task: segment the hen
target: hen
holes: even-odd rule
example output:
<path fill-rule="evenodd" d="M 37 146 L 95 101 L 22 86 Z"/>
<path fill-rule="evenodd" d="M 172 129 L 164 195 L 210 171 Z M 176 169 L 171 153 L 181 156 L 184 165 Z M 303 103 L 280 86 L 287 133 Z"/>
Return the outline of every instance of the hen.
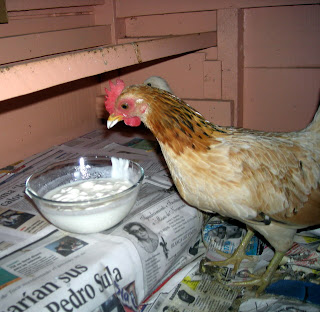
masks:
<path fill-rule="evenodd" d="M 234 255 L 226 261 L 235 265 L 235 271 L 245 254 L 245 249 L 253 234 L 253 229 L 263 235 L 275 249 L 275 254 L 266 271 L 261 277 L 254 279 L 246 284 L 260 286 L 257 293 L 261 293 L 270 282 L 272 277 L 285 253 L 291 246 L 297 229 L 320 224 L 320 115 L 319 110 L 310 125 L 301 131 L 286 133 L 273 133 L 217 126 L 209 122 L 198 112 L 176 96 L 163 90 L 145 85 L 137 85 L 124 88 L 124 84 L 118 80 L 116 85 L 110 84 L 111 90 L 107 92 L 106 108 L 110 114 L 107 126 L 111 128 L 122 119 L 128 126 L 138 126 L 142 122 L 150 129 L 158 141 L 174 182 L 182 198 L 191 205 L 207 212 L 216 212 L 221 215 L 239 220 L 247 225 L 248 233 Z"/>
<path fill-rule="evenodd" d="M 167 81 L 162 78 L 158 76 L 152 76 L 148 78 L 144 81 L 144 84 L 149 86 L 154 87 L 167 91 L 171 93 L 173 93 L 170 87 L 167 82 Z"/>

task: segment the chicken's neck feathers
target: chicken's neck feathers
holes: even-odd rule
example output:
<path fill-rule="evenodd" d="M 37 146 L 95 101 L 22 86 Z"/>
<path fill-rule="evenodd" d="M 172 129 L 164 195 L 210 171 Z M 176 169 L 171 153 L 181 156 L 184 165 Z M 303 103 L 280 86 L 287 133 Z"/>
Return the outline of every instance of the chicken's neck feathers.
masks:
<path fill-rule="evenodd" d="M 169 146 L 178 156 L 187 149 L 191 149 L 195 151 L 202 152 L 209 150 L 212 144 L 219 143 L 216 139 L 227 135 L 227 128 L 215 125 L 206 120 L 202 115 L 180 99 L 171 94 L 165 93 L 163 97 L 153 100 L 159 105 L 152 105 L 149 113 L 144 121 L 146 125 L 153 133 L 159 142 Z"/>
<path fill-rule="evenodd" d="M 180 194 L 191 204 L 205 210 L 205 206 L 217 208 L 222 215 L 225 209 L 229 209 L 229 215 L 236 219 L 238 212 L 250 219 L 254 217 L 253 209 L 257 213 L 263 213 L 276 216 L 280 221 L 284 221 L 291 217 L 304 206 L 311 192 L 315 192 L 319 186 L 320 168 L 318 164 L 320 151 L 307 132 L 314 130 L 306 128 L 303 132 L 275 133 L 216 126 L 208 121 L 201 115 L 181 100 L 169 94 L 165 93 L 158 97 L 153 95 L 153 104 L 143 123 L 153 132 L 160 144 L 165 157 Z M 202 195 L 193 193 L 193 181 L 188 186 L 186 181 L 196 179 L 194 173 L 202 173 L 198 181 L 203 181 L 203 176 L 212 176 L 211 180 L 204 184 Z M 215 203 L 205 203 L 204 196 L 208 184 L 215 187 L 208 193 L 215 197 Z M 204 166 L 196 165 L 200 162 L 210 164 L 210 168 L 204 169 Z M 316 116 L 311 128 L 316 126 L 320 117 Z M 231 209 L 232 203 L 236 203 L 237 207 Z M 310 140 L 304 140 L 302 136 L 308 136 Z M 234 198 L 230 194 L 234 194 L 240 198 Z M 191 163 L 193 168 L 186 169 Z M 248 192 L 248 196 L 244 196 L 244 192 Z M 226 203 L 227 198 L 233 199 Z M 185 176 L 190 171 L 190 177 Z"/>
<path fill-rule="evenodd" d="M 290 132 L 269 132 L 215 125 L 207 120 L 198 112 L 182 100 L 168 92 L 164 92 L 159 95 L 154 96 L 150 103 L 152 103 L 150 112 L 143 121 L 148 128 L 153 132 L 158 141 L 169 147 L 178 155 L 183 154 L 187 148 L 199 152 L 204 152 L 209 151 L 216 145 L 227 142 L 233 145 L 235 144 L 240 145 L 244 148 L 254 148 L 257 142 L 269 142 L 272 144 L 281 144 L 281 146 L 291 146 L 299 143 L 303 148 L 312 150 L 317 153 L 320 153 L 320 108 L 317 112 L 313 120 L 308 127 L 300 131 Z"/>

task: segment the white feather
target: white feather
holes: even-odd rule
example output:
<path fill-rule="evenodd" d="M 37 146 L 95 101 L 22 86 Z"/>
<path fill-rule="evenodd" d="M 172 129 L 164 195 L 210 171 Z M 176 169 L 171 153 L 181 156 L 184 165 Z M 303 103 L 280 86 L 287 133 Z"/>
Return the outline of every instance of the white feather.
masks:
<path fill-rule="evenodd" d="M 144 84 L 147 85 L 167 91 L 171 93 L 173 93 L 169 85 L 166 80 L 158 76 L 152 76 L 150 77 L 144 81 Z"/>

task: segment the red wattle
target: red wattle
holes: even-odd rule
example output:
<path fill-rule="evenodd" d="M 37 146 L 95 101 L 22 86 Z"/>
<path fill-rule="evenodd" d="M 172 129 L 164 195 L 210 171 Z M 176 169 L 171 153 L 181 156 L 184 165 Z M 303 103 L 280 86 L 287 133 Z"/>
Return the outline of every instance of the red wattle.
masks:
<path fill-rule="evenodd" d="M 139 117 L 133 117 L 129 118 L 125 118 L 124 120 L 124 123 L 129 126 L 137 127 L 138 126 L 141 124 L 141 121 Z"/>

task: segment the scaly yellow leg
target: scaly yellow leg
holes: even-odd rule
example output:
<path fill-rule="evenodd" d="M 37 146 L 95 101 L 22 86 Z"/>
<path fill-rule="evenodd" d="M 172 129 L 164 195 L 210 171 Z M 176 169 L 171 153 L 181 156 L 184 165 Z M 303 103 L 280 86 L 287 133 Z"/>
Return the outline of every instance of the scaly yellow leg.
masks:
<path fill-rule="evenodd" d="M 251 260 L 251 256 L 247 256 L 245 252 L 247 247 L 250 242 L 252 237 L 253 237 L 254 233 L 252 230 L 248 229 L 246 236 L 244 238 L 236 250 L 232 255 L 224 253 L 220 253 L 229 258 L 221 261 L 207 261 L 203 263 L 202 264 L 201 271 L 205 273 L 206 269 L 205 266 L 226 266 L 229 264 L 233 264 L 234 266 L 233 270 L 234 274 L 238 271 L 240 265 L 243 259 L 247 259 Z"/>
<path fill-rule="evenodd" d="M 275 254 L 267 268 L 267 270 L 260 276 L 248 281 L 238 282 L 231 283 L 234 285 L 243 286 L 259 286 L 259 287 L 256 293 L 257 296 L 261 294 L 270 283 L 274 274 L 278 267 L 282 259 L 285 254 L 285 252 L 280 252 L 276 251 Z"/>

